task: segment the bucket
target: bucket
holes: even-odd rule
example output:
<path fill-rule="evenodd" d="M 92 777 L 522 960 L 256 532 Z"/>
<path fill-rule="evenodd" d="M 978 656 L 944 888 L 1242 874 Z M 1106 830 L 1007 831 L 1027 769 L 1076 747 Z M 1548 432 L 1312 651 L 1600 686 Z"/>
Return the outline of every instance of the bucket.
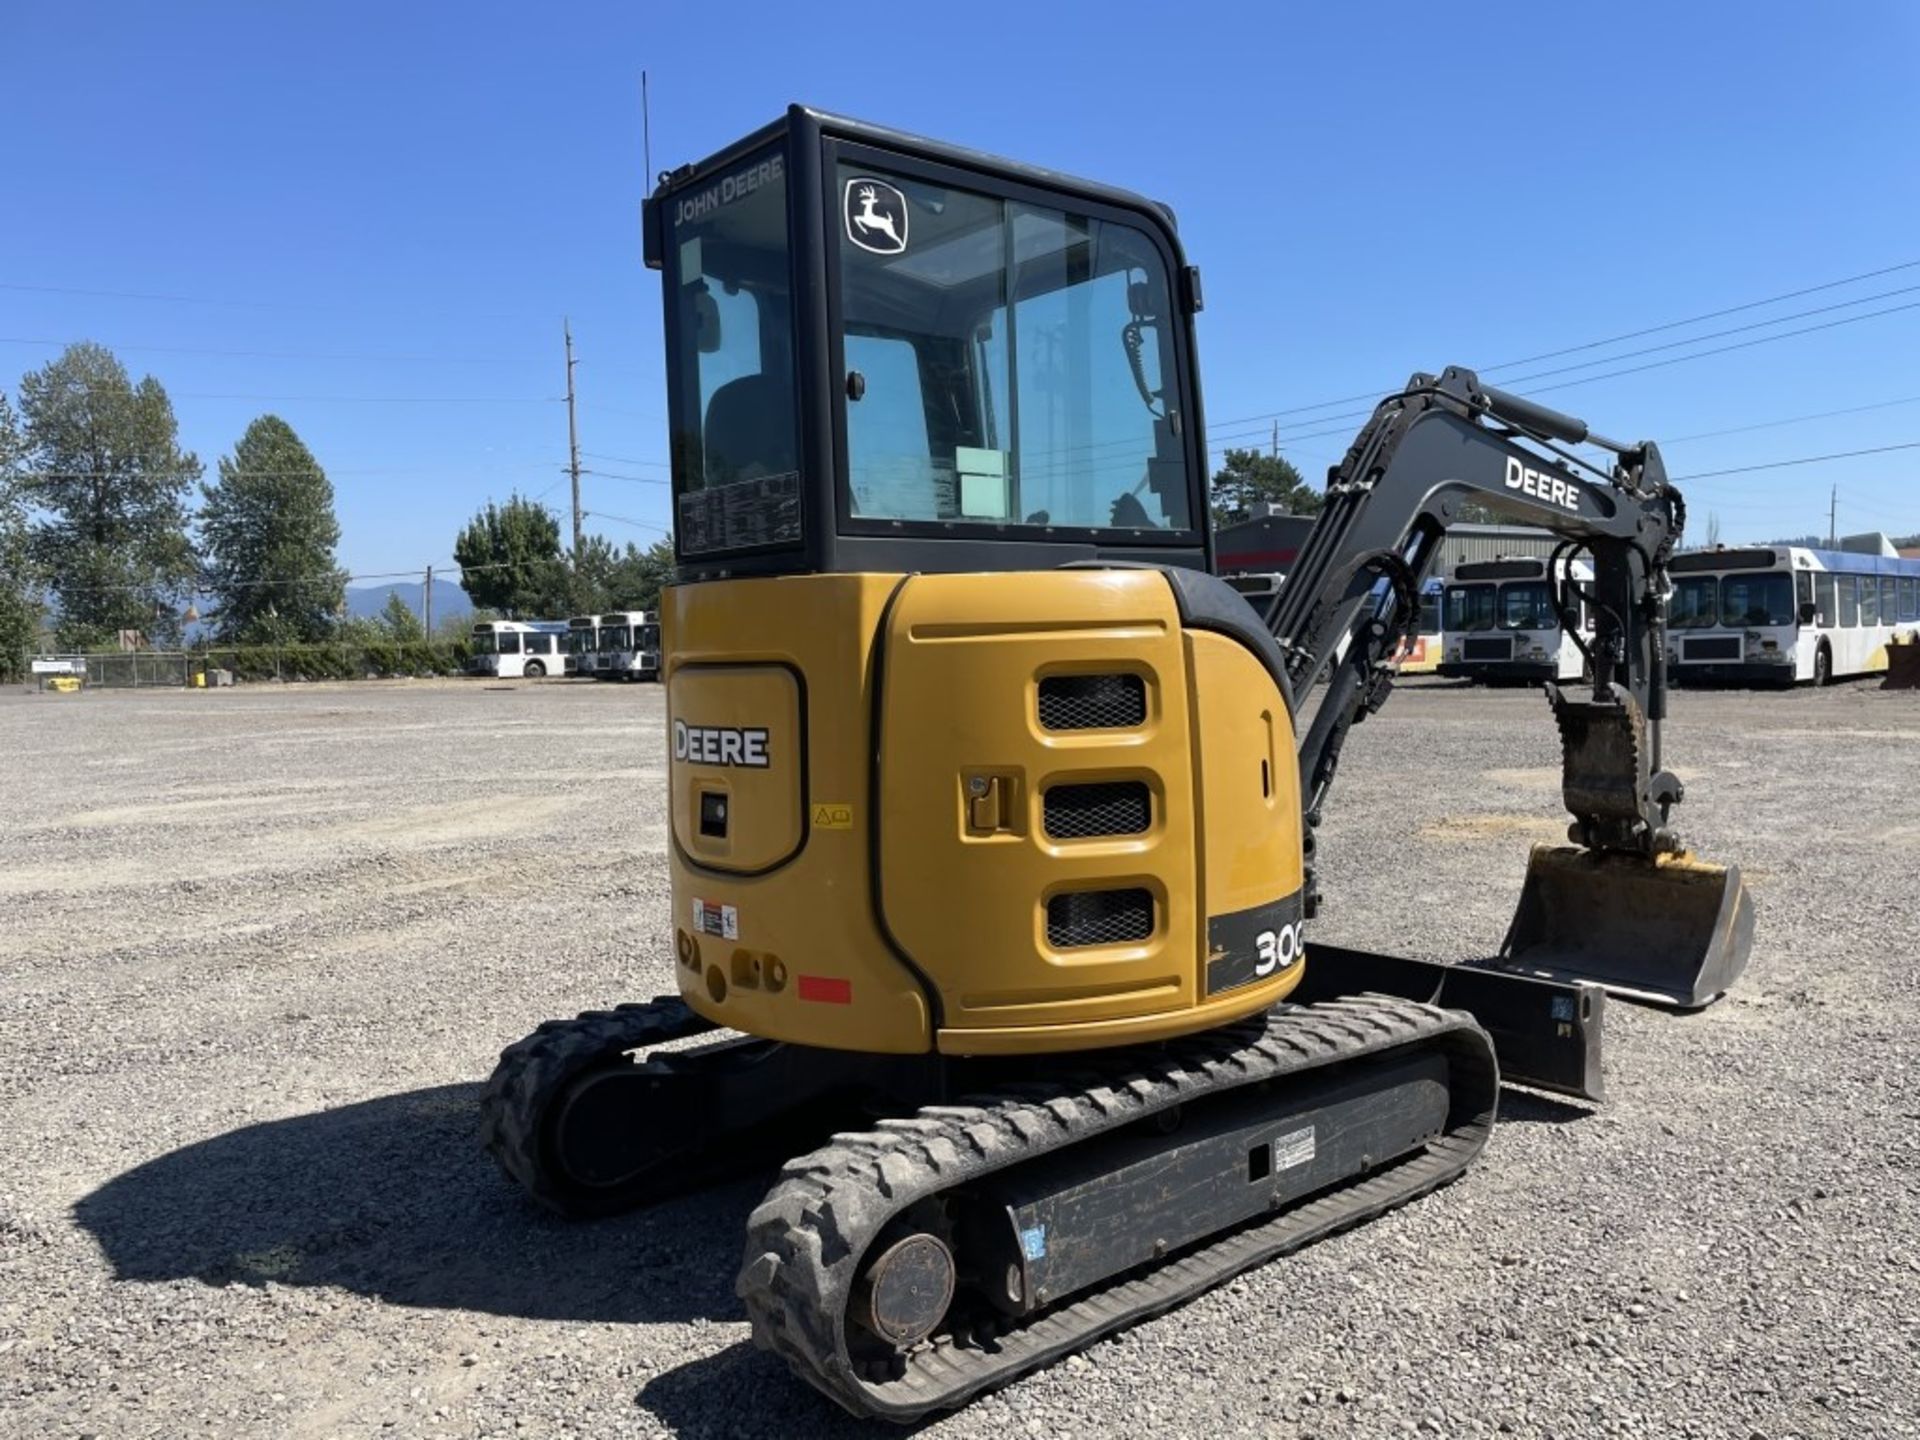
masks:
<path fill-rule="evenodd" d="M 1540 845 L 1533 848 L 1523 889 L 1498 962 L 1502 969 L 1554 979 L 1596 983 L 1617 996 L 1685 1009 L 1699 1009 L 1721 996 L 1745 969 L 1752 943 L 1753 907 L 1736 867 L 1710 864 L 1683 853 L 1649 858 L 1634 854 Z"/>

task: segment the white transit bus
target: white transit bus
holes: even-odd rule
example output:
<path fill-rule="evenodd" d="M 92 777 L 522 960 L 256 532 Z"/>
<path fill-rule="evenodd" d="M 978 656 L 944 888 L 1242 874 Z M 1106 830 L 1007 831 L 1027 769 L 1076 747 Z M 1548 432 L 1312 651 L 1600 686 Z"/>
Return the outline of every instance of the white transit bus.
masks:
<path fill-rule="evenodd" d="M 568 619 L 564 668 L 565 675 L 592 677 L 595 673 L 595 659 L 598 647 L 597 634 L 601 616 L 593 615 L 574 616 Z"/>
<path fill-rule="evenodd" d="M 657 613 L 640 611 L 608 612 L 599 616 L 594 675 L 599 679 L 638 680 L 659 678 L 660 652 L 660 630 Z"/>
<path fill-rule="evenodd" d="M 1555 608 L 1546 558 L 1518 558 L 1459 564 L 1444 587 L 1439 676 L 1485 681 L 1560 682 L 1579 679 L 1585 668 L 1585 658 L 1573 634 L 1563 630 Z M 1557 580 L 1589 584 L 1593 578 L 1591 564 L 1576 558 L 1570 565 L 1563 559 L 1556 568 Z M 1591 621 L 1583 601 L 1569 597 L 1583 640 L 1591 639 Z"/>
<path fill-rule="evenodd" d="M 1668 606 L 1668 654 L 1671 676 L 1679 681 L 1720 680 L 1787 686 L 1803 682 L 1821 686 L 1836 678 L 1885 672 L 1889 642 L 1920 627 L 1920 562 L 1883 554 L 1786 546 L 1688 552 L 1670 562 L 1674 590 Z"/>
<path fill-rule="evenodd" d="M 493 621 L 477 623 L 472 627 L 468 668 L 469 674 L 499 678 L 536 678 L 563 673 L 564 650 L 568 629 L 565 622 L 544 622 Z"/>

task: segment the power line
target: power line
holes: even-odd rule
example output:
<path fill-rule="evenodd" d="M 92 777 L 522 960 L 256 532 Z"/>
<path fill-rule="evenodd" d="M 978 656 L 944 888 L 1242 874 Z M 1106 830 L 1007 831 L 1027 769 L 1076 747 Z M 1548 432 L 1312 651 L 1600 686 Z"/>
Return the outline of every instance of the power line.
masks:
<path fill-rule="evenodd" d="M 1920 266 L 1920 260 L 1913 260 L 1786 292 L 1622 334 L 1524 358 L 1476 368 L 1477 373 L 1489 373 L 1612 344 L 1705 321 Z M 1215 423 L 1209 431 L 1294 415 L 1378 398 L 1380 392 L 1376 390 Z"/>
<path fill-rule="evenodd" d="M 1664 449 L 1680 443 L 1744 433 L 1911 404 L 1920 403 L 1920 395 L 1862 405 L 1830 410 L 1803 415 L 1662 439 L 1659 443 Z"/>
<path fill-rule="evenodd" d="M 1527 393 L 1537 394 L 1634 374 L 1788 339 L 1920 308 L 1920 300 L 1904 304 L 1748 340 L 1638 365 L 1536 387 Z M 1282 434 L 1280 438 L 1283 445 L 1324 435 L 1346 433 L 1343 428 L 1290 435 Z M 1229 441 L 1250 439 L 1259 434 L 1259 430 L 1249 430 L 1238 435 L 1210 437 Z M 1358 418 L 1372 414 L 1370 410 L 1341 417 L 1318 417 L 1325 420 Z M 1513 382 L 1518 386 L 1541 376 L 1529 376 Z"/>
<path fill-rule="evenodd" d="M 191 480 L 204 477 L 206 466 L 198 472 L 184 470 L 150 471 L 130 467 L 126 470 L 25 470 L 16 473 L 23 479 L 112 479 L 136 472 L 143 477 Z M 471 466 L 372 467 L 339 469 L 329 466 L 319 466 L 317 471 L 328 477 L 420 474 L 443 472 L 450 469 L 480 473 L 503 474 L 546 469 L 531 463 L 510 465 L 501 471 L 482 472 Z M 312 476 L 316 471 L 311 469 L 273 470 L 218 471 L 219 478 L 298 478 Z"/>
<path fill-rule="evenodd" d="M 594 518 L 613 521 L 656 532 L 665 535 L 671 535 L 671 529 L 651 522 L 646 522 L 604 512 L 583 512 L 583 515 L 590 515 Z"/>
<path fill-rule="evenodd" d="M 104 347 L 115 352 L 158 353 L 238 358 L 370 362 L 412 362 L 442 364 L 476 364 L 493 363 L 490 357 L 468 356 L 446 356 L 245 350 L 218 348 L 114 343 Z M 24 345 L 66 349 L 72 341 L 0 336 L 0 344 Z"/>
<path fill-rule="evenodd" d="M 280 395 L 240 394 L 196 392 L 173 392 L 177 398 L 211 400 L 265 402 L 397 404 L 537 404 L 560 403 L 559 397 L 392 396 Z"/>
<path fill-rule="evenodd" d="M 447 569 L 462 573 L 474 573 L 517 566 L 524 562 L 492 562 L 464 567 L 457 564 L 439 565 L 395 572 L 377 572 L 343 575 L 337 578 L 343 586 L 366 581 L 391 580 L 421 577 L 436 569 Z M 183 582 L 184 588 L 195 591 L 216 588 L 220 590 L 268 588 L 323 585 L 329 583 L 328 577 L 273 578 L 226 582 L 211 586 L 203 573 Z M 49 585 L 48 589 L 59 596 L 130 591 L 144 592 L 167 583 L 164 578 L 151 582 L 119 582 L 78 586 Z"/>
<path fill-rule="evenodd" d="M 1869 448 L 1748 465 L 1695 473 L 1685 476 L 1673 477 L 1676 483 L 1790 467 L 1834 460 L 1920 448 L 1920 440 Z"/>
<path fill-rule="evenodd" d="M 1920 289 L 1920 285 L 1913 285 L 1776 317 L 1770 319 L 1686 338 L 1540 372 L 1509 382 L 1516 385 L 1575 371 L 1704 342 L 1834 311 L 1910 293 Z"/>
<path fill-rule="evenodd" d="M 1809 295 L 1920 266 L 1920 260 L 1914 260 L 1757 300 L 1611 337 L 1482 368 L 1483 373 L 1530 364 L 1646 336 Z"/>
<path fill-rule="evenodd" d="M 664 486 L 672 484 L 671 480 L 666 477 L 640 476 L 626 475 L 590 468 L 582 468 L 581 474 L 631 483 Z"/>
<path fill-rule="evenodd" d="M 142 292 L 127 292 L 69 287 L 41 286 L 10 283 L 0 283 L 0 290 L 12 292 L 117 299 L 268 309 L 283 308 L 325 308 L 320 306 L 303 307 L 259 301 L 224 299 Z"/>
<path fill-rule="evenodd" d="M 670 468 L 669 463 L 661 460 L 639 459 L 592 451 L 583 449 L 580 453 L 584 456 L 620 464 L 656 468 Z"/>
<path fill-rule="evenodd" d="M 1920 308 L 1920 300 L 1860 315 L 1843 318 L 1775 335 L 1766 336 L 1663 360 L 1534 388 L 1531 393 L 1536 394 L 1633 374 L 1809 334 L 1888 315 Z"/>

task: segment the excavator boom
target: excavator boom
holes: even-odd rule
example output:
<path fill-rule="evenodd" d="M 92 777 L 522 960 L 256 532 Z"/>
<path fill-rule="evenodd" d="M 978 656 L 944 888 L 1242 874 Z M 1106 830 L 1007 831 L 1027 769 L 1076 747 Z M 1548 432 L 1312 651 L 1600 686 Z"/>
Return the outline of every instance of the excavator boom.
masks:
<path fill-rule="evenodd" d="M 1745 966 L 1753 913 L 1736 869 L 1688 857 L 1668 821 L 1685 788 L 1662 764 L 1661 735 L 1667 699 L 1664 621 L 1668 561 L 1684 525 L 1685 509 L 1652 442 L 1628 445 L 1596 435 L 1585 422 L 1487 386 L 1470 371 L 1451 367 L 1436 377 L 1417 373 L 1402 391 L 1383 400 L 1328 479 L 1326 506 L 1270 607 L 1267 618 L 1286 656 L 1296 698 L 1324 682 L 1325 692 L 1299 747 L 1308 868 L 1307 915 L 1319 908 L 1312 876 L 1318 828 L 1349 730 L 1385 703 L 1397 676 L 1392 662 L 1417 615 L 1419 593 L 1446 529 L 1470 502 L 1561 535 L 1551 572 L 1571 573 L 1558 562 L 1582 555 L 1593 568 L 1590 584 L 1561 579 L 1554 604 L 1564 618 L 1583 602 L 1595 618 L 1591 642 L 1567 624 L 1587 658 L 1591 686 L 1546 689 L 1563 752 L 1562 797 L 1571 818 L 1569 847 L 1535 847 L 1516 914 L 1500 952 L 1481 966 L 1563 981 L 1595 983 L 1626 997 L 1697 1009 L 1723 993 Z M 1585 442 L 1613 453 L 1605 472 L 1558 446 Z"/>

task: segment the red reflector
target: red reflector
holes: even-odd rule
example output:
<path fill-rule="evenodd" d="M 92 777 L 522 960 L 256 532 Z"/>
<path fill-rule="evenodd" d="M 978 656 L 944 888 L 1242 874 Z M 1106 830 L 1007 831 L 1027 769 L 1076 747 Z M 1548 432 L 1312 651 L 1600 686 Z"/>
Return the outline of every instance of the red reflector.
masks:
<path fill-rule="evenodd" d="M 852 997 L 851 981 L 845 978 L 827 977 L 801 974 L 797 978 L 797 992 L 799 1000 L 838 1004 L 850 1004 Z"/>

